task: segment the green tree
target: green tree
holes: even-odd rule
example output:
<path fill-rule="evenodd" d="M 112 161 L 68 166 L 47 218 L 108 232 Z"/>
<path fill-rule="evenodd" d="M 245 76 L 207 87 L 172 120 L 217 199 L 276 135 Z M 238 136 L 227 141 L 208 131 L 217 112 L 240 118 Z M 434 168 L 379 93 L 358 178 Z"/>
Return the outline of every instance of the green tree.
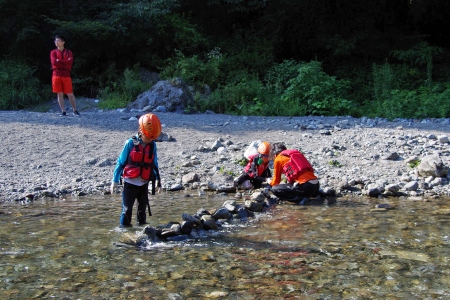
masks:
<path fill-rule="evenodd" d="M 422 42 L 407 50 L 396 50 L 392 51 L 392 55 L 399 60 L 405 62 L 415 65 L 423 66 L 424 64 L 426 67 L 426 74 L 427 78 L 426 81 L 427 85 L 431 88 L 432 83 L 433 79 L 433 57 L 443 52 L 442 48 L 434 46 L 430 46 L 427 42 Z"/>
<path fill-rule="evenodd" d="M 321 63 L 317 61 L 301 64 L 298 69 L 298 75 L 290 80 L 285 91 L 281 96 L 281 100 L 284 110 L 284 114 L 292 116 L 297 115 L 339 115 L 347 113 L 351 106 L 351 102 L 344 98 L 348 84 L 345 80 L 337 80 L 335 77 L 327 75 L 321 68 Z"/>

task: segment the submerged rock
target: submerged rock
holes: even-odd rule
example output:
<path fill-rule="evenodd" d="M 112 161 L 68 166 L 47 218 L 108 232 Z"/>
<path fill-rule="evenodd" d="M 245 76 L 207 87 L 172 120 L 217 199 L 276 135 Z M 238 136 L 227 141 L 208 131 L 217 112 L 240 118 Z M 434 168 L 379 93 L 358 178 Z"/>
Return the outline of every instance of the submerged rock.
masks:
<path fill-rule="evenodd" d="M 194 227 L 192 222 L 188 221 L 184 221 L 181 225 L 180 230 L 182 234 L 190 234 L 192 230 Z"/>
<path fill-rule="evenodd" d="M 222 207 L 218 209 L 212 214 L 212 217 L 218 220 L 219 219 L 229 219 L 231 216 L 231 214 L 229 210 L 225 207 Z M 234 206 L 233 209 L 234 211 Z"/>
<path fill-rule="evenodd" d="M 384 203 L 380 204 L 378 204 L 374 207 L 378 208 L 391 209 L 393 208 L 390 204 Z"/>
<path fill-rule="evenodd" d="M 128 237 L 124 240 L 129 244 L 134 244 L 138 246 L 148 245 L 150 243 L 163 241 L 183 241 L 189 239 L 197 239 L 208 235 L 208 231 L 216 231 L 222 229 L 222 223 L 218 220 L 224 220 L 224 222 L 231 222 L 239 220 L 241 222 L 246 221 L 250 218 L 255 217 L 255 212 L 262 212 L 265 207 L 269 207 L 273 205 L 277 202 L 278 198 L 274 196 L 267 190 L 259 190 L 254 192 L 250 198 L 257 199 L 261 202 L 254 200 L 246 200 L 244 204 L 238 204 L 233 200 L 226 200 L 221 207 L 211 211 L 204 208 L 199 208 L 194 216 L 187 213 L 183 213 L 181 217 L 183 221 L 181 224 L 175 221 L 169 223 L 159 228 L 154 228 L 146 225 L 142 233 L 146 238 L 147 242 L 140 237 L 139 242 Z"/>

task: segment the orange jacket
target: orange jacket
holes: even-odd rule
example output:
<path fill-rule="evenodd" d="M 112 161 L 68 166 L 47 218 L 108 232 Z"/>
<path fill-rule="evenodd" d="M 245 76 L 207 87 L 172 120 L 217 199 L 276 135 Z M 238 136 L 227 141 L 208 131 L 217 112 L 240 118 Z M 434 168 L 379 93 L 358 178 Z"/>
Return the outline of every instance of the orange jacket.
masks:
<path fill-rule="evenodd" d="M 290 157 L 282 155 L 279 155 L 275 158 L 274 163 L 274 172 L 272 180 L 270 183 L 271 187 L 272 186 L 280 184 L 283 167 L 290 159 Z M 310 180 L 317 179 L 313 171 L 306 171 L 300 175 L 295 181 L 301 184 L 302 184 Z"/>

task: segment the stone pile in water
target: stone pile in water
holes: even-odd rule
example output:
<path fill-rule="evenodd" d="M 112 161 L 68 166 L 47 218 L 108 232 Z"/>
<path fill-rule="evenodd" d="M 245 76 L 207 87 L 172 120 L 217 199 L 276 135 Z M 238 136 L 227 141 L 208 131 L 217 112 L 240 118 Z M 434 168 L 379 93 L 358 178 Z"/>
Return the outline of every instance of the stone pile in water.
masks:
<path fill-rule="evenodd" d="M 192 215 L 187 213 L 182 214 L 182 221 L 171 222 L 165 225 L 156 227 L 146 226 L 141 234 L 132 242 L 128 241 L 128 244 L 134 244 L 135 246 L 144 247 L 150 244 L 165 241 L 181 241 L 191 239 L 197 239 L 206 235 L 208 231 L 220 230 L 224 223 L 244 222 L 251 218 L 255 217 L 255 213 L 262 213 L 277 203 L 279 199 L 270 193 L 268 189 L 260 189 L 253 192 L 250 196 L 244 197 L 244 203 L 239 203 L 235 200 L 228 200 L 224 202 L 222 206 L 216 209 L 210 210 L 202 208 L 198 209 L 196 213 Z"/>

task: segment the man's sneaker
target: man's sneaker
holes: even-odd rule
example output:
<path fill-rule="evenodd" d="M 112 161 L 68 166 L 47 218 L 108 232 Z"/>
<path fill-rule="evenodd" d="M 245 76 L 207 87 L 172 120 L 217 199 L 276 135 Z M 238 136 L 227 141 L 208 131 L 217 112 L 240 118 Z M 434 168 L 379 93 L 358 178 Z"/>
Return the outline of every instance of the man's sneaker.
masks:
<path fill-rule="evenodd" d="M 80 116 L 80 113 L 77 111 L 75 111 L 73 112 L 74 116 Z"/>
<path fill-rule="evenodd" d="M 65 111 L 61 113 L 60 116 L 67 116 L 67 115 Z"/>

